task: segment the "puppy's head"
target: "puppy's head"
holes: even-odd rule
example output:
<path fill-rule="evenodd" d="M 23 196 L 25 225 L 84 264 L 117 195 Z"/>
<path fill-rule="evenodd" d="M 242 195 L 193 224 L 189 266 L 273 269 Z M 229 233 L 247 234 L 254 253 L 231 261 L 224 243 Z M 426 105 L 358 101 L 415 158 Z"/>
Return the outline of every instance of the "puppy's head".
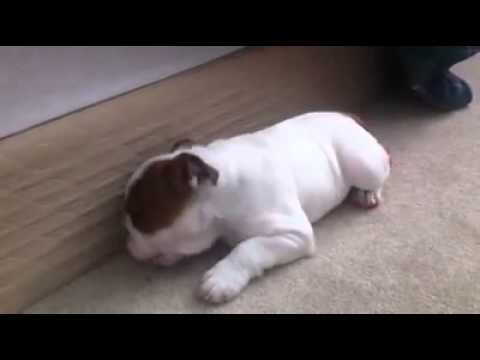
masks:
<path fill-rule="evenodd" d="M 129 237 L 127 248 L 133 257 L 139 260 L 150 261 L 163 265 L 171 265 L 186 256 L 197 254 L 207 249 L 213 244 L 215 237 L 212 227 L 212 219 L 203 203 L 202 191 L 205 187 L 216 186 L 219 176 L 218 171 L 193 154 L 181 153 L 173 157 L 150 160 L 141 166 L 133 175 L 127 187 L 125 199 L 125 219 Z"/>

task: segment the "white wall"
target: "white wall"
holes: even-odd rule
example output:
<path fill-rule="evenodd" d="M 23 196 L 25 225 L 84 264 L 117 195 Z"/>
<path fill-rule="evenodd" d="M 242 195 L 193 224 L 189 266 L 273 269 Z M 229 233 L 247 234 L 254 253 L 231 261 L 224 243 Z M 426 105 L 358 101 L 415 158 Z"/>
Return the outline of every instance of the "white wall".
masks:
<path fill-rule="evenodd" d="M 241 48 L 232 46 L 162 46 L 157 47 L 0 47 L 0 138 L 28 128 L 56 117 L 162 79 L 179 72 L 201 64 Z"/>

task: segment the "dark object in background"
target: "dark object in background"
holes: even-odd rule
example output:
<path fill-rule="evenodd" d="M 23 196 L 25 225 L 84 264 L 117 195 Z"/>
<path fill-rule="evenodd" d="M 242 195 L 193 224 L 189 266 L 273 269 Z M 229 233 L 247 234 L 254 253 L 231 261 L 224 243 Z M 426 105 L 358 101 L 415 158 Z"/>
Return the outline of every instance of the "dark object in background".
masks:
<path fill-rule="evenodd" d="M 448 111 L 455 110 L 465 107 L 472 101 L 473 97 L 472 91 L 469 85 L 462 79 L 451 72 L 450 68 L 454 65 L 471 57 L 480 51 L 480 47 L 476 46 L 430 46 L 418 47 L 406 46 L 396 48 L 396 54 L 403 70 L 407 86 L 413 91 L 415 95 L 423 101 L 439 109 Z"/>

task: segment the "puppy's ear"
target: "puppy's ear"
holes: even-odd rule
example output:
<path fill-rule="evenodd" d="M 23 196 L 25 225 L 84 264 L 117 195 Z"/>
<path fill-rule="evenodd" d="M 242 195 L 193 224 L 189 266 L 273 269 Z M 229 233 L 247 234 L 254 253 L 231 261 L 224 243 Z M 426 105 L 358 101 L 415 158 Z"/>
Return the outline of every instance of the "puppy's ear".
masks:
<path fill-rule="evenodd" d="M 195 142 L 193 140 L 189 139 L 182 139 L 173 144 L 172 149 L 171 147 L 171 152 L 173 152 L 180 149 L 188 149 L 194 146 L 195 144 Z"/>
<path fill-rule="evenodd" d="M 182 173 L 184 174 L 184 181 L 187 181 L 190 186 L 194 188 L 199 185 L 208 184 L 214 186 L 216 186 L 218 182 L 219 174 L 217 170 L 204 162 L 203 160 L 196 156 L 191 154 L 184 153 L 177 156 L 175 160 L 182 169 Z"/>

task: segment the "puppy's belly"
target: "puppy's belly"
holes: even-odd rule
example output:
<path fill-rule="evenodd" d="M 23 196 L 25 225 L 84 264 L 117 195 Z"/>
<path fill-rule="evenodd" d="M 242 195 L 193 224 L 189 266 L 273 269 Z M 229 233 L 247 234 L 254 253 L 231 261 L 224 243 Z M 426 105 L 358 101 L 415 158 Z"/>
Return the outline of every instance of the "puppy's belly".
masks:
<path fill-rule="evenodd" d="M 337 178 L 328 173 L 320 164 L 318 167 L 322 171 L 310 172 L 307 176 L 303 175 L 298 183 L 297 181 L 298 199 L 302 208 L 310 222 L 316 222 L 340 204 L 345 199 L 349 192 L 350 188 L 341 178 Z M 240 213 L 221 224 L 222 241 L 231 246 L 235 246 L 240 242 L 250 237 L 260 234 L 265 230 L 271 231 L 271 227 L 273 223 L 269 217 L 260 216 L 270 212 L 275 213 L 276 207 L 263 209 L 258 213 Z M 277 197 L 284 197 L 285 193 L 280 190 L 274 194 Z M 293 202 L 297 200 L 293 198 Z"/>
<path fill-rule="evenodd" d="M 292 163 L 291 167 L 293 176 L 295 180 L 299 199 L 302 207 L 306 214 L 310 222 L 315 222 L 324 216 L 344 201 L 350 190 L 350 184 L 344 176 L 339 165 L 337 156 L 333 150 L 327 149 L 320 151 L 316 149 L 312 149 L 309 156 L 299 156 Z"/>
<path fill-rule="evenodd" d="M 301 199 L 302 207 L 310 222 L 315 222 L 319 220 L 342 203 L 348 195 L 350 188 L 343 182 L 339 183 L 334 186 L 326 186 L 320 182 L 317 187 L 302 192 Z"/>

